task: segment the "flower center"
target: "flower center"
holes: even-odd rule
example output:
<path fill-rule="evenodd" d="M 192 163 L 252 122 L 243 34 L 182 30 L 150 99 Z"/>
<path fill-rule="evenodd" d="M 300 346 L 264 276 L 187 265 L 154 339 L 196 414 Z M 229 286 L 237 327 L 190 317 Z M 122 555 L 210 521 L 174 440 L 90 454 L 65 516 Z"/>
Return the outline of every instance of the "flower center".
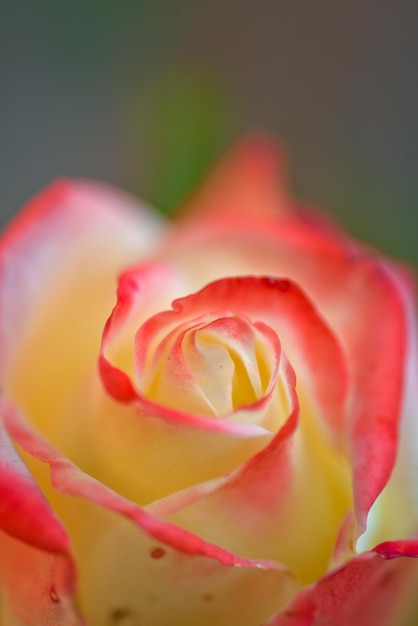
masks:
<path fill-rule="evenodd" d="M 240 408 L 253 404 L 265 396 L 277 370 L 280 351 L 276 334 L 263 324 L 254 324 L 245 316 L 227 315 L 223 314 L 219 316 L 212 315 L 188 321 L 169 331 L 161 338 L 161 334 L 148 344 L 148 352 L 139 373 L 141 391 L 150 400 L 180 410 L 212 417 L 224 416 Z"/>

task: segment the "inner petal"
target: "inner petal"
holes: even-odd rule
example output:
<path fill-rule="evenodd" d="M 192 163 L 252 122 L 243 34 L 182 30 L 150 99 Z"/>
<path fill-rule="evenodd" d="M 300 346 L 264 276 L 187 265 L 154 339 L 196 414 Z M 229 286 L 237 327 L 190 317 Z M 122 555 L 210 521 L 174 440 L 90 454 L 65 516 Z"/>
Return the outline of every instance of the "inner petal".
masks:
<path fill-rule="evenodd" d="M 233 410 L 233 390 L 232 385 L 234 378 L 235 364 L 227 347 L 203 331 L 196 331 L 186 335 L 183 342 L 185 360 L 193 374 L 197 384 L 212 408 L 215 415 L 220 416 L 229 413 Z"/>
<path fill-rule="evenodd" d="M 148 341 L 148 354 L 142 354 L 141 359 L 148 364 L 142 371 L 139 383 L 143 395 L 153 401 L 176 409 L 206 416 L 223 417 L 243 407 L 251 406 L 267 394 L 277 371 L 280 348 L 276 334 L 262 324 L 254 324 L 245 316 L 235 316 L 222 313 L 191 320 L 172 329 L 156 344 L 153 340 Z"/>
<path fill-rule="evenodd" d="M 184 339 L 189 339 L 185 354 L 185 358 L 194 373 L 196 380 L 220 415 L 253 403 L 261 397 L 262 393 L 260 377 L 256 355 L 256 339 L 257 331 L 248 320 L 237 317 L 223 317 L 215 320 L 191 333 Z M 212 363 L 212 367 L 207 366 Z"/>

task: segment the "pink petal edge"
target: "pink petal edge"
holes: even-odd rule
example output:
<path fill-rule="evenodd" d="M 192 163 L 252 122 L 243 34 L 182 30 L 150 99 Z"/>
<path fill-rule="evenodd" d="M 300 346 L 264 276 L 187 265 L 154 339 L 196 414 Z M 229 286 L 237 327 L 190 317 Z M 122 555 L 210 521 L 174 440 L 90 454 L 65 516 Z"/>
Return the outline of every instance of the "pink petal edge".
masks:
<path fill-rule="evenodd" d="M 267 431 L 263 428 L 256 425 L 219 419 L 215 420 L 198 415 L 193 415 L 150 401 L 135 388 L 133 382 L 127 374 L 111 364 L 106 355 L 110 343 L 115 339 L 134 309 L 140 309 L 147 300 L 147 290 L 150 284 L 150 275 L 155 273 L 155 266 L 143 266 L 122 274 L 119 284 L 117 303 L 105 326 L 99 360 L 99 371 L 106 390 L 117 401 L 131 404 L 144 415 L 150 415 L 181 424 L 186 424 L 191 427 L 244 437 L 263 436 Z M 258 401 L 242 409 L 254 411 L 262 408 L 268 401 L 270 395 L 266 395 Z"/>
<path fill-rule="evenodd" d="M 29 454 L 50 466 L 52 486 L 60 492 L 69 495 L 77 496 L 106 509 L 116 512 L 127 518 L 131 519 L 139 528 L 150 536 L 184 553 L 204 556 L 214 559 L 225 566 L 250 567 L 258 567 L 264 569 L 284 570 L 280 564 L 266 560 L 252 560 L 243 558 L 219 547 L 208 543 L 193 534 L 182 529 L 175 525 L 156 518 L 149 514 L 142 508 L 119 495 L 82 471 L 65 458 L 30 427 L 18 410 L 11 402 L 4 401 L 4 423 L 11 438 Z"/>
<path fill-rule="evenodd" d="M 351 626 L 355 624 L 359 626 L 377 625 L 382 626 L 399 626 L 411 610 L 415 595 L 414 584 L 418 574 L 418 562 L 413 558 L 404 558 L 417 555 L 418 540 L 410 540 L 399 546 L 395 553 L 391 548 L 385 555 L 385 548 L 379 547 L 374 551 L 365 552 L 352 559 L 343 566 L 333 571 L 298 593 L 285 609 L 280 611 L 263 625 L 265 626 Z"/>
<path fill-rule="evenodd" d="M 76 591 L 76 572 L 72 557 L 69 539 L 67 534 L 26 467 L 11 443 L 6 430 L 0 421 L 0 532 L 0 580 L 4 595 L 4 601 L 10 605 L 10 609 L 26 623 L 35 626 L 41 623 L 46 625 L 59 623 L 65 626 L 81 625 L 81 619 L 74 607 L 73 603 Z M 4 416 L 10 408 L 2 400 L 0 411 Z M 22 578 L 22 565 L 28 574 Z"/>

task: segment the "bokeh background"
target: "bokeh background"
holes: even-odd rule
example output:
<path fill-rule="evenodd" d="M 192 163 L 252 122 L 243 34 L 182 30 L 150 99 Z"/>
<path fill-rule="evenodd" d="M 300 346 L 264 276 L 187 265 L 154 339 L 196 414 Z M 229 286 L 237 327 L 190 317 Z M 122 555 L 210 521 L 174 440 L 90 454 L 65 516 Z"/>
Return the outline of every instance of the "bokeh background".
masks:
<path fill-rule="evenodd" d="M 101 178 L 134 192 L 167 211 L 177 205 L 219 152 L 238 135 L 254 129 L 272 132 L 281 137 L 290 156 L 292 186 L 299 197 L 324 206 L 354 234 L 392 254 L 418 265 L 418 35 L 418 2 L 414 0 L 326 0 L 71 0 L 0 0 L 0 205 L 2 225 L 32 194 L 60 175 Z"/>

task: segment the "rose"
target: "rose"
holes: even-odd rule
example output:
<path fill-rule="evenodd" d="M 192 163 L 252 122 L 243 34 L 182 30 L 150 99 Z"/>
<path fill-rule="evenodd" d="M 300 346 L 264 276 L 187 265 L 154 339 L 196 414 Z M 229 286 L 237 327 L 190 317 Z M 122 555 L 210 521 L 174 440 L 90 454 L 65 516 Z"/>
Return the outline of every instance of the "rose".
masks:
<path fill-rule="evenodd" d="M 400 607 L 415 574 L 415 557 L 416 507 L 412 482 L 414 422 L 413 388 L 415 344 L 410 287 L 403 273 L 358 246 L 317 217 L 295 208 L 275 183 L 276 154 L 267 143 L 251 142 L 237 148 L 195 202 L 195 213 L 170 229 L 145 210 L 131 211 L 126 199 L 99 186 L 60 182 L 35 200 L 6 232 L 1 245 L 1 361 L 4 396 L 2 401 L 0 535 L 1 616 L 3 624 L 78 624 L 84 613 L 89 623 L 260 624 L 273 615 L 269 624 L 400 624 Z M 114 273 L 136 261 L 121 274 L 117 303 L 103 334 L 99 378 L 94 367 L 101 325 L 112 305 Z M 168 312 L 170 299 L 192 293 Z M 50 464 L 52 488 L 44 466 Z"/>
<path fill-rule="evenodd" d="M 235 147 L 174 224 L 163 223 L 156 215 L 111 189 L 84 182 L 58 182 L 34 200 L 4 233 L 0 246 L 0 360 L 3 389 L 0 430 L 0 617 L 2 626 L 137 624 L 256 626 L 335 626 L 400 624 L 407 618 L 417 567 L 417 550 L 418 508 L 414 479 L 416 341 L 413 320 L 413 286 L 405 271 L 358 245 L 314 213 L 295 205 L 275 178 L 280 159 L 269 141 L 255 138 Z M 116 274 L 119 278 L 117 303 L 99 337 L 113 305 Z"/>

